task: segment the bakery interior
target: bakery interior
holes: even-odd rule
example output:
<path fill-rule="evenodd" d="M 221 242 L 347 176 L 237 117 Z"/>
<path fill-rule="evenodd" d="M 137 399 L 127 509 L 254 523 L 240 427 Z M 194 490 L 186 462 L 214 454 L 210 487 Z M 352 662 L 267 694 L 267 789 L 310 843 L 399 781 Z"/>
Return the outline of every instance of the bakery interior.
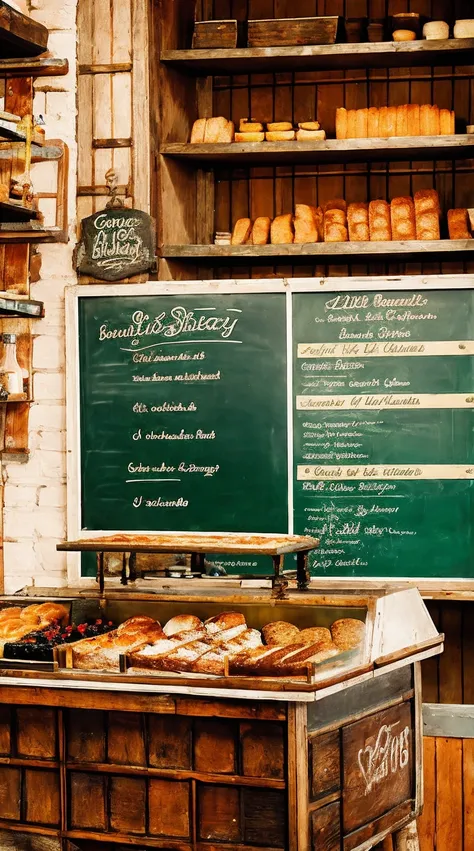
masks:
<path fill-rule="evenodd" d="M 16 851 L 110 851 L 136 845 L 143 851 L 369 851 L 470 851 L 473 842 L 474 730 L 472 726 L 472 582 L 409 581 L 403 573 L 373 581 L 355 575 L 322 579 L 310 565 L 320 543 L 315 536 L 227 531 L 182 528 L 171 545 L 165 528 L 98 536 L 68 523 L 29 578 L 0 599 L 0 841 Z M 31 439 L 35 414 L 35 322 L 48 320 L 47 262 L 81 238 L 80 222 L 121 196 L 126 206 L 150 213 L 156 223 L 157 265 L 117 283 L 165 285 L 301 278 L 310 280 L 363 278 L 449 280 L 473 274 L 474 22 L 470 0 L 100 0 L 55 4 L 50 0 L 15 3 L 0 0 L 0 250 L 3 357 L 0 367 L 0 415 L 5 473 L 21 463 L 29 486 L 36 484 Z M 269 565 L 256 576 L 220 570 L 214 555 L 251 553 Z M 72 136 L 59 137 L 52 95 L 72 94 Z M 68 256 L 68 286 L 105 284 L 101 277 L 76 272 L 76 259 Z M 50 553 L 64 555 L 62 573 L 47 575 Z M 16 540 L 4 526 L 4 575 L 16 572 L 8 563 L 8 545 Z M 78 413 L 69 397 L 68 427 Z M 7 506 L 9 519 L 23 505 Z M 33 535 L 25 550 L 39 550 Z M 73 507 L 60 505 L 66 521 Z"/>

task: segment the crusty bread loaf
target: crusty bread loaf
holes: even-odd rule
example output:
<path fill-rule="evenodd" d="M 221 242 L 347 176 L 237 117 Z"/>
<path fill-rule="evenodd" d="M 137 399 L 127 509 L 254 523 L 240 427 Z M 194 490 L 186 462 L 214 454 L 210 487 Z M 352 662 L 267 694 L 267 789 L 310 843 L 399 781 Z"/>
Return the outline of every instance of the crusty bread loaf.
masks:
<path fill-rule="evenodd" d="M 393 105 L 388 107 L 381 107 L 379 111 L 379 130 L 381 138 L 396 137 L 397 123 L 397 108 Z"/>
<path fill-rule="evenodd" d="M 316 130 L 312 131 L 303 129 L 299 129 L 296 133 L 296 141 L 306 141 L 310 142 L 319 141 L 326 141 L 326 132 L 323 130 Z"/>
<path fill-rule="evenodd" d="M 347 111 L 347 138 L 356 138 L 356 116 L 357 110 L 353 109 Z"/>
<path fill-rule="evenodd" d="M 191 133 L 191 138 L 190 140 L 191 144 L 200 144 L 204 143 L 204 139 L 207 119 L 199 119 L 194 122 Z"/>
<path fill-rule="evenodd" d="M 293 243 L 294 239 L 293 221 L 293 217 L 291 213 L 276 216 L 271 225 L 271 244 L 288 244 Z"/>
<path fill-rule="evenodd" d="M 302 629 L 299 634 L 297 642 L 305 645 L 315 644 L 320 642 L 332 644 L 332 638 L 330 630 L 325 627 L 309 627 L 311 628 Z"/>
<path fill-rule="evenodd" d="M 197 629 L 203 626 L 203 625 L 199 618 L 193 615 L 188 615 L 184 614 L 182 615 L 178 615 L 170 619 L 163 628 L 164 633 L 168 638 L 180 632 Z"/>
<path fill-rule="evenodd" d="M 415 209 L 413 201 L 411 197 L 399 197 L 393 199 L 390 206 L 391 214 L 391 231 L 393 240 L 416 240 L 417 236 L 416 232 L 415 213 Z"/>
<path fill-rule="evenodd" d="M 440 111 L 438 105 L 432 105 L 429 112 L 428 117 L 428 121 L 429 135 L 434 136 L 440 134 Z"/>
<path fill-rule="evenodd" d="M 318 235 L 318 242 L 324 242 L 324 213 L 322 208 L 319 206 L 315 208 L 314 217 Z"/>
<path fill-rule="evenodd" d="M 345 226 L 347 217 L 345 211 L 335 208 L 337 209 L 331 209 L 326 211 L 324 215 L 325 223 L 336 224 L 340 225 Z"/>
<path fill-rule="evenodd" d="M 368 109 L 364 108 L 356 110 L 356 138 L 363 139 L 368 138 Z"/>
<path fill-rule="evenodd" d="M 285 132 L 294 130 L 292 122 L 272 122 L 267 124 L 267 131 L 272 132 Z"/>
<path fill-rule="evenodd" d="M 252 229 L 252 221 L 248 218 L 241 218 L 243 219 L 238 219 L 234 226 L 231 241 L 231 245 L 242 245 L 247 243 L 250 237 Z"/>
<path fill-rule="evenodd" d="M 407 108 L 407 127 L 409 136 L 418 136 L 421 134 L 420 127 L 420 106 L 417 104 L 410 104 Z"/>
<path fill-rule="evenodd" d="M 162 640 L 175 643 L 176 639 L 167 639 L 159 623 L 150 618 L 145 618 L 140 624 L 132 618 L 117 629 L 103 635 L 77 642 L 72 646 L 73 660 L 74 667 L 83 669 L 104 670 L 118 670 L 120 655 L 137 649 L 143 646 Z M 194 630 L 186 633 L 188 637 L 196 635 Z"/>
<path fill-rule="evenodd" d="M 316 131 L 320 130 L 320 123 L 317 121 L 308 121 L 310 122 L 306 122 L 298 123 L 298 128 L 301 130 L 312 131 Z"/>
<path fill-rule="evenodd" d="M 452 135 L 453 132 L 452 127 L 452 114 L 451 110 L 442 108 L 439 112 L 439 120 L 440 124 L 439 129 L 440 135 Z"/>
<path fill-rule="evenodd" d="M 347 110 L 343 107 L 336 110 L 336 139 L 340 139 L 343 140 L 347 138 L 348 122 Z"/>
<path fill-rule="evenodd" d="M 205 628 L 210 632 L 217 632 L 221 630 L 229 629 L 238 626 L 245 625 L 246 623 L 245 617 L 242 613 L 233 611 L 223 612 L 209 618 L 205 621 Z"/>
<path fill-rule="evenodd" d="M 420 106 L 420 135 L 425 136 L 431 135 L 432 123 L 432 119 L 431 112 L 432 108 L 431 105 L 424 104 Z"/>
<path fill-rule="evenodd" d="M 318 242 L 318 231 L 316 217 L 316 208 L 309 205 L 295 204 L 295 215 L 293 220 L 295 233 L 294 242 L 298 244 L 314 243 Z"/>
<path fill-rule="evenodd" d="M 420 214 L 428 212 L 435 212 L 440 213 L 441 209 L 439 198 L 439 194 L 436 190 L 433 189 L 429 190 L 421 190 L 416 192 L 414 197 L 415 209 L 416 213 Z"/>
<path fill-rule="evenodd" d="M 262 634 L 266 645 L 272 645 L 285 646 L 295 643 L 299 635 L 299 630 L 297 627 L 290 623 L 282 621 L 276 621 L 265 625 L 262 629 Z"/>
<path fill-rule="evenodd" d="M 253 121 L 252 119 L 240 119 L 239 124 L 239 132 L 244 133 L 254 133 L 263 132 L 264 128 L 262 123 Z"/>
<path fill-rule="evenodd" d="M 237 143 L 260 143 L 265 141 L 265 134 L 262 130 L 262 132 L 236 132 L 233 140 Z"/>
<path fill-rule="evenodd" d="M 385 201 L 381 200 L 374 200 L 369 203 L 369 232 L 371 241 L 389 241 L 392 239 L 391 230 L 390 205 Z"/>
<path fill-rule="evenodd" d="M 227 121 L 226 126 L 222 128 L 217 139 L 217 143 L 222 144 L 231 144 L 234 140 L 235 130 L 234 125 L 232 121 Z"/>
<path fill-rule="evenodd" d="M 449 210 L 447 215 L 449 236 L 450 240 L 462 240 L 471 239 L 472 237 L 470 230 L 468 213 L 467 209 L 459 208 Z"/>
<path fill-rule="evenodd" d="M 324 241 L 328 243 L 343 242 L 348 241 L 348 231 L 346 226 L 339 222 L 335 221 L 331 218 L 330 214 L 326 214 L 324 221 Z"/>
<path fill-rule="evenodd" d="M 368 138 L 379 138 L 380 136 L 379 115 L 379 111 L 378 107 L 371 107 L 368 111 Z"/>
<path fill-rule="evenodd" d="M 340 210 L 346 213 L 347 211 L 347 205 L 344 199 L 335 198 L 337 199 L 332 199 L 326 202 L 323 207 L 324 215 L 329 211 L 334 210 Z"/>
<path fill-rule="evenodd" d="M 270 217 L 265 217 L 261 216 L 256 219 L 253 225 L 250 242 L 254 245 L 265 245 L 268 243 L 270 234 L 271 222 Z"/>
<path fill-rule="evenodd" d="M 204 134 L 204 143 L 209 144 L 213 144 L 218 143 L 220 135 L 228 131 L 228 120 L 224 117 L 215 117 L 207 119 Z"/>
<path fill-rule="evenodd" d="M 335 646 L 330 647 L 328 646 L 322 647 L 315 645 L 312 655 L 300 660 L 284 659 L 275 665 L 274 675 L 283 676 L 299 676 L 306 673 L 312 664 L 319 664 L 326 661 L 331 658 L 337 656 L 341 651 Z"/>
<path fill-rule="evenodd" d="M 439 222 L 440 208 L 439 196 L 436 190 L 425 190 L 415 193 L 416 232 L 417 240 L 440 240 L 440 226 Z"/>
<path fill-rule="evenodd" d="M 396 126 L 396 136 L 401 137 L 408 136 L 408 105 L 400 105 L 397 107 Z"/>
<path fill-rule="evenodd" d="M 345 618 L 335 621 L 331 626 L 331 632 L 333 640 L 338 649 L 343 651 L 355 648 L 361 645 L 364 639 L 365 631 L 365 625 L 361 620 L 350 618 Z"/>
<path fill-rule="evenodd" d="M 348 231 L 349 241 L 353 242 L 365 241 L 369 241 L 369 225 L 368 204 L 364 203 L 353 203 L 348 206 L 347 214 L 348 226 Z"/>
<path fill-rule="evenodd" d="M 295 131 L 292 129 L 287 131 L 276 131 L 266 132 L 265 137 L 267 142 L 275 142 L 294 141 L 296 137 Z"/>

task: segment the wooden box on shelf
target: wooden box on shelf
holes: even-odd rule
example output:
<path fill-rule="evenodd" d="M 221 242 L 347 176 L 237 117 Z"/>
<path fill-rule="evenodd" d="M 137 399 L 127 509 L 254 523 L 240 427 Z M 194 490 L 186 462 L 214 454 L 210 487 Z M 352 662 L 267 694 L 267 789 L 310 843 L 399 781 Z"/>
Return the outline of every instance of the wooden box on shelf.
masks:
<path fill-rule="evenodd" d="M 196 21 L 194 31 L 192 45 L 193 49 L 218 48 L 229 48 L 233 49 L 237 47 L 238 39 L 238 24 L 237 20 L 221 20 L 217 21 Z"/>
<path fill-rule="evenodd" d="M 248 20 L 248 47 L 266 47 L 335 44 L 339 19 L 336 15 L 324 17 L 292 18 L 262 20 Z"/>

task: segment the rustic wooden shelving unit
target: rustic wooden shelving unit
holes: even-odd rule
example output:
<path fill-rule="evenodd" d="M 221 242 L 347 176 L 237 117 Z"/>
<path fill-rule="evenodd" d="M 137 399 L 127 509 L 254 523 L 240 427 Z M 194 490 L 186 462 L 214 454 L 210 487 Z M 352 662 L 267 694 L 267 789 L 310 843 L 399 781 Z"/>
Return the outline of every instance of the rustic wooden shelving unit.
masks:
<path fill-rule="evenodd" d="M 438 188 L 444 215 L 450 207 L 474 207 L 474 185 L 471 166 L 474 150 L 474 137 L 461 132 L 451 136 L 355 140 L 334 140 L 335 107 L 355 108 L 410 103 L 433 103 L 456 111 L 458 132 L 474 122 L 474 103 L 469 93 L 473 79 L 474 39 L 287 47 L 190 50 L 194 19 L 222 18 L 222 8 L 212 0 L 168 3 L 154 0 L 156 55 L 151 63 L 152 101 L 158 105 L 152 120 L 154 154 L 158 176 L 153 203 L 158 215 L 159 276 L 169 279 L 291 274 L 294 267 L 306 274 L 340 274 L 341 265 L 362 274 L 442 272 L 467 272 L 474 268 L 470 241 L 331 245 L 242 247 L 214 246 L 214 232 L 231 230 L 237 218 L 290 212 L 296 203 L 319 204 L 336 197 L 345 197 L 348 202 L 413 194 L 419 189 Z M 319 120 L 330 138 L 323 144 L 267 143 L 252 145 L 189 145 L 191 128 L 196 118 L 222 114 L 236 122 L 248 114 L 257 120 Z M 295 17 L 328 12 L 320 3 L 266 3 L 250 0 L 244 12 L 237 0 L 228 0 L 224 17 Z M 374 18 L 406 10 L 397 0 L 334 0 L 330 12 L 346 17 L 365 14 Z M 425 0 L 421 14 L 450 22 L 469 15 L 469 2 L 460 0 L 454 9 L 448 1 Z"/>

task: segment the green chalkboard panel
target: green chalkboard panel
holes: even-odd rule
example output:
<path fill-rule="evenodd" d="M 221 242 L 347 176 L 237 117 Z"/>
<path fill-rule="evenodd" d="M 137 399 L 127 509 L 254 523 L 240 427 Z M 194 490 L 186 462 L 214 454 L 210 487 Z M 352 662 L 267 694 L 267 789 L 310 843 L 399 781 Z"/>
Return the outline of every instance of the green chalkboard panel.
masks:
<path fill-rule="evenodd" d="M 288 532 L 287 383 L 286 296 L 279 292 L 228 294 L 79 297 L 79 337 L 82 530 L 181 531 Z"/>
<path fill-rule="evenodd" d="M 321 538 L 321 547 L 313 559 L 313 571 L 326 576 L 384 576 L 474 578 L 474 546 L 472 520 L 474 505 L 474 352 L 473 341 L 474 297 L 472 290 L 434 290 L 425 292 L 296 293 L 293 298 L 294 334 L 294 485 L 295 532 L 313 534 Z"/>

